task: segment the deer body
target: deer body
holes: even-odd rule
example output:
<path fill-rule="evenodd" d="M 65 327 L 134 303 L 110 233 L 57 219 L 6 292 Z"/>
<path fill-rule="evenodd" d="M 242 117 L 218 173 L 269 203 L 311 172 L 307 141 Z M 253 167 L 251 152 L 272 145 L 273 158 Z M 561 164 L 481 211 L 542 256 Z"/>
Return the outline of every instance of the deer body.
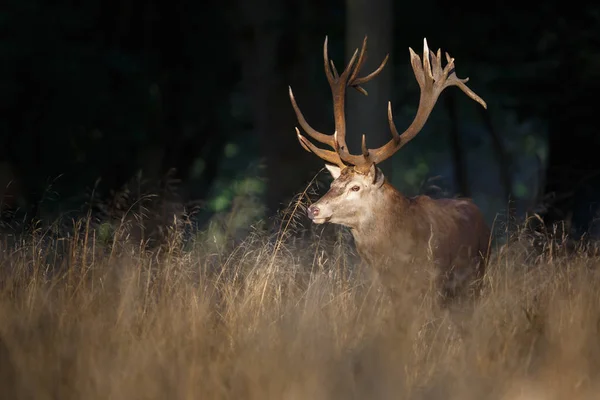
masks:
<path fill-rule="evenodd" d="M 479 209 L 469 199 L 433 199 L 427 196 L 406 197 L 386 181 L 381 170 L 375 166 L 365 175 L 348 168 L 342 170 L 336 167 L 327 166 L 334 179 L 328 192 L 308 209 L 309 217 L 317 224 L 330 222 L 350 227 L 359 256 L 376 271 L 389 287 L 413 266 L 419 267 L 431 261 L 440 273 L 441 291 L 448 296 L 475 278 L 480 278 L 484 271 L 489 242 L 489 230 Z"/>
<path fill-rule="evenodd" d="M 483 274 L 488 253 L 490 232 L 478 207 L 469 199 L 433 199 L 427 196 L 406 197 L 389 184 L 377 164 L 388 158 L 416 136 L 423 127 L 441 92 L 449 86 L 457 86 L 470 97 L 486 108 L 485 102 L 465 85 L 466 79 L 458 79 L 454 72 L 454 60 L 446 53 L 448 64 L 442 69 L 440 49 L 436 54 L 430 51 L 424 41 L 423 61 L 410 49 L 412 66 L 421 90 L 420 102 L 415 119 L 403 134 L 398 134 L 394 123 L 390 103 L 388 107 L 388 117 L 392 138 L 388 143 L 378 149 L 368 149 L 363 134 L 362 155 L 349 154 L 345 139 L 345 89 L 350 86 L 366 94 L 361 85 L 375 77 L 384 67 L 387 57 L 376 71 L 365 77 L 357 77 L 363 62 L 366 48 L 366 37 L 357 61 L 358 49 L 345 69 L 340 75 L 327 57 L 327 38 L 324 47 L 324 66 L 333 96 L 336 131 L 332 136 L 315 131 L 307 122 L 299 110 L 290 87 L 290 97 L 300 125 L 315 140 L 332 147 L 334 151 L 321 149 L 310 142 L 296 130 L 299 141 L 305 149 L 316 154 L 327 162 L 326 166 L 334 179 L 328 192 L 320 199 L 308 208 L 308 215 L 315 224 L 332 223 L 350 227 L 359 254 L 364 261 L 377 271 L 383 283 L 390 286 L 408 272 L 407 268 L 431 261 L 438 270 L 441 293 L 449 295 Z"/>
<path fill-rule="evenodd" d="M 351 229 L 360 256 L 380 274 L 383 281 L 390 285 L 399 278 L 396 274 L 405 274 L 412 264 L 420 268 L 425 263 L 432 262 L 440 274 L 440 288 L 444 295 L 451 295 L 476 278 L 481 278 L 484 272 L 489 240 L 489 231 L 478 208 L 470 200 L 432 199 L 426 196 L 398 199 L 402 195 L 389 185 L 385 189 L 392 201 L 368 224 L 366 229 Z"/>

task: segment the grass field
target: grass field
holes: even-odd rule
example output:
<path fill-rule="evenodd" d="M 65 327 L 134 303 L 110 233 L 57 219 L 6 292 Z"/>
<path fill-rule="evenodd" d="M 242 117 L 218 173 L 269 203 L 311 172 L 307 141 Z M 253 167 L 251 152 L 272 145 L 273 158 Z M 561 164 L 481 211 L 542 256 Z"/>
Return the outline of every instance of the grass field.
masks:
<path fill-rule="evenodd" d="M 346 241 L 317 234 L 301 240 L 283 231 L 273 236 L 254 232 L 237 245 L 221 249 L 207 238 L 183 245 L 176 231 L 165 245 L 150 252 L 128 237 L 125 227 L 101 245 L 97 233 L 82 222 L 76 231 L 56 237 L 40 230 L 17 240 L 4 240 L 0 257 L 0 394 L 5 399 L 497 399 L 600 399 L 600 287 L 599 260 L 589 246 L 566 256 L 562 242 L 550 240 L 534 251 L 531 237 L 516 232 L 508 245 L 495 246 L 481 296 L 471 309 L 451 313 L 437 308 L 430 290 L 424 296 L 412 296 L 392 305 L 366 271 L 356 266 Z"/>

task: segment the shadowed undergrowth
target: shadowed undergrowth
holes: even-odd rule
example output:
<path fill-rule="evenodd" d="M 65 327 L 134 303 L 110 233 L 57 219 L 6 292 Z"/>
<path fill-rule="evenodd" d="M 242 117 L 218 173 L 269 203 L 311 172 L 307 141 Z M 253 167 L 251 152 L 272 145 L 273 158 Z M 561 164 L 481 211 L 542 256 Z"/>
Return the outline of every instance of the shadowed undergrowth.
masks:
<path fill-rule="evenodd" d="M 0 388 L 5 399 L 162 399 L 166 398 L 255 399 L 484 399 L 526 399 L 593 398 L 600 390 L 597 377 L 600 370 L 600 276 L 597 270 L 598 259 L 587 247 L 566 256 L 562 242 L 550 241 L 535 253 L 532 249 L 532 238 L 518 231 L 509 245 L 496 246 L 480 298 L 469 310 L 443 311 L 437 307 L 431 290 L 417 291 L 426 295 L 410 295 L 415 288 L 407 278 L 406 298 L 393 305 L 367 271 L 358 266 L 343 236 L 336 242 L 314 233 L 309 239 L 294 240 L 286 224 L 273 236 L 254 232 L 244 241 L 224 250 L 213 244 L 209 234 L 185 245 L 176 231 L 166 245 L 151 251 L 128 239 L 125 230 L 100 246 L 96 233 L 83 221 L 73 233 L 52 238 L 39 231 L 14 243 L 4 242 L 0 259 Z"/>

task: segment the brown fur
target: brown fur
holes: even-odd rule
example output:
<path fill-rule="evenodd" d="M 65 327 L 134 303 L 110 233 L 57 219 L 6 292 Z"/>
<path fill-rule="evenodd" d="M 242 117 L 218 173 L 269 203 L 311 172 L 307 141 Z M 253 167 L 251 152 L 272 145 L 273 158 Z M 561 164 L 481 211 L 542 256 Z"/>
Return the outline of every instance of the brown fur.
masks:
<path fill-rule="evenodd" d="M 309 209 L 309 214 L 318 208 L 318 215 L 311 216 L 316 223 L 330 222 L 348 226 L 351 230 L 359 253 L 362 259 L 378 272 L 383 283 L 390 286 L 408 272 L 407 265 L 433 262 L 439 273 L 441 290 L 444 295 L 452 295 L 476 278 L 480 278 L 484 272 L 489 248 L 490 231 L 478 207 L 470 199 L 433 199 L 427 196 L 406 197 L 386 181 L 381 171 L 374 165 L 367 174 L 360 174 L 350 167 L 340 171 L 337 167 L 327 166 L 335 179 L 327 193 Z M 357 191 L 350 190 L 356 186 L 361 188 Z"/>

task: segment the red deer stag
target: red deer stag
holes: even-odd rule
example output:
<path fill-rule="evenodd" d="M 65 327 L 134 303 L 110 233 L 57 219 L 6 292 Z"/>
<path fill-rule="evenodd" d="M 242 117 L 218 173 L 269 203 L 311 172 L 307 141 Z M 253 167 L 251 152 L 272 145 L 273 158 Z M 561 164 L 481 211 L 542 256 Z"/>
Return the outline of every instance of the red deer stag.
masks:
<path fill-rule="evenodd" d="M 364 77 L 357 76 L 365 60 L 367 37 L 359 53 L 358 48 L 344 70 L 340 75 L 328 57 L 327 37 L 324 44 L 324 63 L 326 76 L 331 88 L 336 131 L 331 135 L 318 132 L 307 123 L 295 100 L 291 87 L 289 93 L 299 124 L 312 139 L 331 147 L 334 151 L 318 148 L 296 130 L 298 139 L 303 148 L 326 161 L 326 167 L 334 179 L 328 192 L 308 209 L 308 217 L 316 224 L 330 223 L 339 224 L 350 228 L 359 254 L 379 275 L 382 281 L 387 285 L 408 272 L 402 266 L 409 262 L 433 261 L 438 273 L 441 294 L 448 299 L 474 279 L 482 276 L 488 255 L 490 232 L 478 207 L 470 199 L 433 199 L 427 196 L 406 197 L 389 184 L 377 165 L 391 156 L 415 137 L 424 126 L 441 92 L 449 86 L 457 86 L 468 96 L 486 108 L 486 103 L 465 85 L 469 78 L 460 79 L 455 75 L 454 60 L 446 53 L 447 65 L 442 69 L 440 49 L 435 53 L 429 50 L 425 39 L 423 60 L 410 48 L 411 65 L 420 88 L 420 99 L 416 116 L 404 133 L 399 134 L 393 121 L 391 103 L 388 103 L 388 118 L 392 139 L 381 147 L 374 149 L 367 148 L 365 135 L 362 136 L 362 154 L 356 155 L 350 153 L 346 144 L 345 100 L 346 88 L 351 87 L 366 95 L 367 93 L 361 86 L 378 75 L 387 63 L 387 56 L 377 70 Z"/>

